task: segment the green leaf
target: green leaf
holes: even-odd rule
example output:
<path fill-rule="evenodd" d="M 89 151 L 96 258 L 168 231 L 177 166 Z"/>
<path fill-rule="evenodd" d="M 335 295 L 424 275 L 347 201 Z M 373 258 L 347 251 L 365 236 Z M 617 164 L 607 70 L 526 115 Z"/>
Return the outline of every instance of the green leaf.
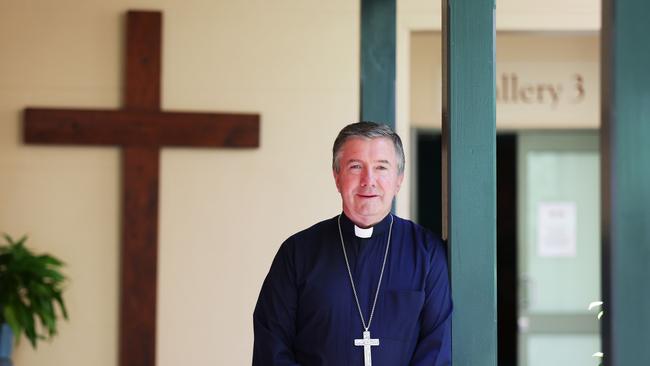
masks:
<path fill-rule="evenodd" d="M 47 286 L 41 283 L 35 282 L 29 285 L 29 287 L 30 295 L 34 296 L 43 297 L 50 297 L 52 293 L 52 290 L 50 286 Z"/>
<path fill-rule="evenodd" d="M 9 325 L 12 330 L 17 341 L 18 341 L 19 338 L 22 332 L 22 328 L 16 316 L 12 307 L 4 307 L 3 315 L 5 320 Z"/>
<path fill-rule="evenodd" d="M 57 334 L 57 321 L 59 314 L 56 303 L 64 320 L 68 318 L 68 313 L 62 297 L 62 291 L 66 278 L 60 270 L 64 263 L 57 258 L 48 254 L 35 255 L 25 244 L 28 236 L 23 236 L 19 240 L 15 240 L 7 234 L 3 234 L 7 244 L 0 244 L 0 310 L 0 318 L 8 323 L 14 332 L 18 343 L 23 333 L 35 349 L 39 340 L 47 339 Z"/>
<path fill-rule="evenodd" d="M 57 266 L 63 266 L 64 264 L 63 262 L 56 258 L 49 255 L 41 255 L 37 257 L 39 261 L 40 261 L 45 264 Z"/>
<path fill-rule="evenodd" d="M 49 269 L 50 268 L 34 268 L 34 274 L 38 274 L 37 275 L 45 280 L 48 280 L 56 282 L 61 282 L 66 279 L 65 278 L 62 274 L 57 271 Z"/>
<path fill-rule="evenodd" d="M 9 245 L 13 244 L 13 240 L 10 235 L 6 234 L 8 233 L 3 233 L 3 236 L 5 240 L 6 240 Z"/>
<path fill-rule="evenodd" d="M 67 319 L 68 319 L 68 313 L 63 299 L 60 292 L 55 292 L 54 295 L 53 295 L 61 310 L 64 318 Z"/>

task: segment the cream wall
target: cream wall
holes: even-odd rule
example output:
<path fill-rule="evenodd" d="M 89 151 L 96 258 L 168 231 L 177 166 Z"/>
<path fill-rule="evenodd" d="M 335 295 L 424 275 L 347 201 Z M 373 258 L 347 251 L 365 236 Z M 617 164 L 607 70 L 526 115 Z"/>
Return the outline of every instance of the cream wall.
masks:
<path fill-rule="evenodd" d="M 358 32 L 359 4 L 354 1 L 86 1 L 78 0 L 54 1 L 0 1 L 0 231 L 30 235 L 30 243 L 36 250 L 52 252 L 65 260 L 71 281 L 66 296 L 72 319 L 60 326 L 60 335 L 50 344 L 41 345 L 36 353 L 23 341 L 15 354 L 16 365 L 116 365 L 117 335 L 119 176 L 118 149 L 106 148 L 24 146 L 20 140 L 20 111 L 26 106 L 118 107 L 121 99 L 123 15 L 127 9 L 158 9 L 164 11 L 163 64 L 163 108 L 170 110 L 259 112 L 261 116 L 261 147 L 256 150 L 166 149 L 162 152 L 159 263 L 158 365 L 250 365 L 252 345 L 252 313 L 260 286 L 278 246 L 289 234 L 339 212 L 339 202 L 330 171 L 330 146 L 340 127 L 358 118 Z"/>
<path fill-rule="evenodd" d="M 594 31 L 600 29 L 600 15 L 601 5 L 599 0 L 547 0 L 542 2 L 530 0 L 495 0 L 496 18 L 496 26 L 498 30 L 517 31 Z M 440 30 L 441 24 L 441 0 L 398 0 L 398 27 L 413 30 Z"/>
<path fill-rule="evenodd" d="M 60 334 L 52 344 L 42 344 L 36 353 L 24 342 L 17 348 L 16 365 L 116 365 L 119 196 L 119 152 L 112 148 L 24 146 L 20 141 L 20 111 L 26 106 L 118 107 L 121 99 L 123 14 L 128 9 L 156 9 L 164 11 L 163 99 L 164 109 L 258 112 L 262 115 L 261 148 L 248 151 L 165 149 L 162 154 L 159 262 L 158 365 L 249 365 L 252 346 L 251 315 L 261 282 L 280 243 L 290 234 L 340 210 L 337 195 L 331 180 L 329 147 L 338 129 L 358 116 L 359 1 L 263 0 L 108 1 L 88 0 L 36 1 L 2 0 L 0 8 L 0 230 L 16 234 L 29 233 L 32 247 L 64 258 L 71 281 L 66 296 L 72 319 L 61 325 Z M 569 29 L 594 31 L 598 24 L 598 1 L 575 0 L 569 4 L 558 0 L 543 3 L 511 0 L 498 2 L 498 25 L 517 30 Z M 409 149 L 409 69 L 410 31 L 439 28 L 439 1 L 398 0 L 397 126 Z M 399 199 L 397 213 L 408 217 L 409 199 Z M 400 196 L 409 197 L 408 174 Z"/>

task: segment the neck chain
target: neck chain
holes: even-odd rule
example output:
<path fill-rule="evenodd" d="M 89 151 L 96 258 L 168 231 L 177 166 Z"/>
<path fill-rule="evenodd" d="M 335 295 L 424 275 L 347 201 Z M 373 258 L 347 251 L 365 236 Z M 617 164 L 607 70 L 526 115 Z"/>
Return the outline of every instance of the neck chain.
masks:
<path fill-rule="evenodd" d="M 389 249 L 392 230 L 393 222 L 393 217 L 391 213 L 391 221 L 389 229 L 388 238 L 384 257 L 376 291 L 369 319 L 367 326 L 361 309 L 350 267 L 346 251 L 340 223 L 341 213 L 338 218 L 338 226 L 342 248 L 348 272 L 351 285 L 356 303 L 363 326 L 366 332 L 370 328 L 371 322 L 373 317 L 383 275 Z"/>

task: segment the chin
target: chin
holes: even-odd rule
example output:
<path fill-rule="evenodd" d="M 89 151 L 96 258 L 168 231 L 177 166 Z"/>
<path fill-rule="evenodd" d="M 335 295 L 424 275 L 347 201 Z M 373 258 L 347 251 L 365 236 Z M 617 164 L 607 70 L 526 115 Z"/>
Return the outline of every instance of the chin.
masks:
<path fill-rule="evenodd" d="M 376 219 L 380 219 L 383 218 L 383 214 L 382 216 L 383 211 L 381 210 L 359 210 L 355 212 L 359 217 L 360 217 L 367 220 L 372 221 Z"/>

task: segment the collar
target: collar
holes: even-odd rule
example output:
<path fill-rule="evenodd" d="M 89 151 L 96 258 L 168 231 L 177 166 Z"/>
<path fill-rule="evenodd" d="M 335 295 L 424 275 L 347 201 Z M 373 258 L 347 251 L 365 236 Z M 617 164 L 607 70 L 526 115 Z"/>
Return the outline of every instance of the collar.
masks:
<path fill-rule="evenodd" d="M 364 228 L 366 229 L 356 226 L 358 225 L 354 225 L 355 234 L 357 237 L 364 238 L 370 238 L 372 235 L 374 227 Z"/>
<path fill-rule="evenodd" d="M 373 226 L 369 228 L 365 229 L 361 228 L 356 225 L 343 213 L 341 215 L 341 229 L 344 234 L 353 236 L 361 238 L 369 238 L 376 237 L 388 231 L 390 225 L 391 219 L 391 214 L 386 215 L 382 220 Z M 359 231 L 360 231 L 368 236 L 359 235 Z M 368 233 L 371 235 L 367 235 Z"/>

